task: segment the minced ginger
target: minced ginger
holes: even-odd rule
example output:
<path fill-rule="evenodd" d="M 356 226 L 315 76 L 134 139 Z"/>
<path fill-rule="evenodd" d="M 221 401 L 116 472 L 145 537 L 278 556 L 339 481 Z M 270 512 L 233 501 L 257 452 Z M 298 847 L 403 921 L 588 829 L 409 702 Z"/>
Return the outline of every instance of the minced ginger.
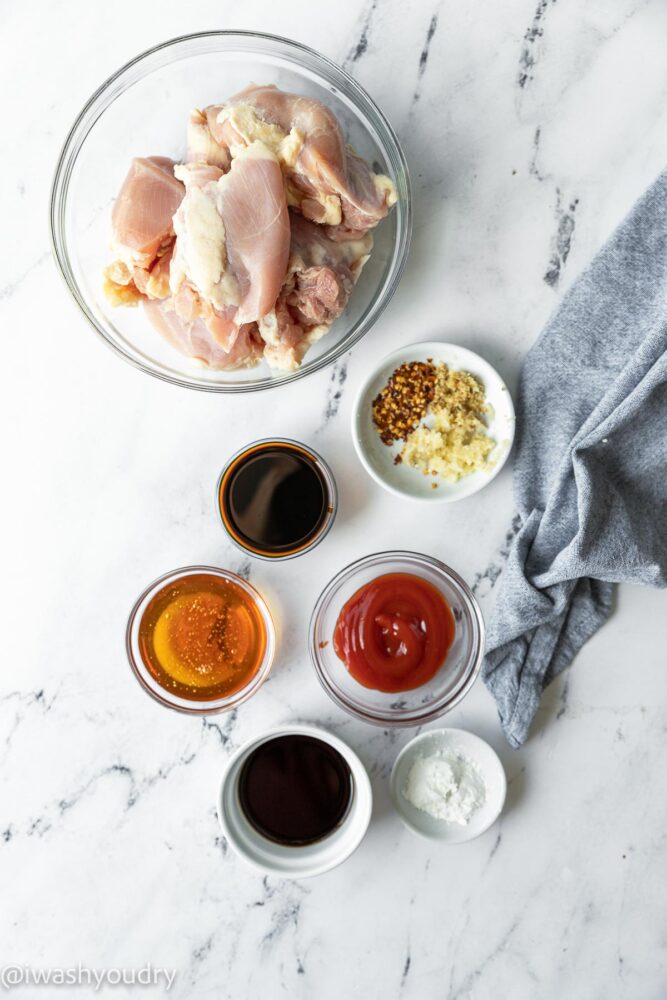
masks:
<path fill-rule="evenodd" d="M 462 371 L 451 371 L 446 364 L 441 363 L 436 366 L 435 391 L 429 409 L 429 424 L 422 424 L 410 433 L 400 454 L 400 461 L 428 475 L 438 476 L 451 482 L 492 465 L 490 455 L 496 443 L 487 433 L 485 418 L 490 409 L 485 400 L 484 387 L 474 376 Z"/>

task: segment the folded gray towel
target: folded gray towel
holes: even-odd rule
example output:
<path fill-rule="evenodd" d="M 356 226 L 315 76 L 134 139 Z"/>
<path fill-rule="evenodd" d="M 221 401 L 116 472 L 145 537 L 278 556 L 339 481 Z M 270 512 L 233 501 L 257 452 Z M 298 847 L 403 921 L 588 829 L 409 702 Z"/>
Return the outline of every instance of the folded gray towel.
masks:
<path fill-rule="evenodd" d="M 495 698 L 506 737 L 515 748 L 525 742 L 544 687 L 567 666 L 587 639 L 604 623 L 611 613 L 613 583 L 622 582 L 667 586 L 667 171 L 644 196 L 566 296 L 524 362 L 518 396 L 514 487 L 521 523 L 502 576 L 496 605 L 491 618 L 482 677 Z"/>

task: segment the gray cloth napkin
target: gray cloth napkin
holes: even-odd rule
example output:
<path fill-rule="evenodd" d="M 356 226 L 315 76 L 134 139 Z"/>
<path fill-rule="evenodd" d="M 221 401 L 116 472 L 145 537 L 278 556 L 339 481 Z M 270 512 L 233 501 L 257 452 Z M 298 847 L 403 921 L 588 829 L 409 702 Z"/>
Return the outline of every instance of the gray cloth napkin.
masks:
<path fill-rule="evenodd" d="M 567 295 L 524 362 L 518 396 L 514 489 L 521 525 L 513 543 L 490 623 L 482 675 L 496 702 L 504 732 L 512 747 L 525 742 L 544 687 L 570 663 L 581 647 L 610 616 L 616 581 L 667 586 L 667 171 L 643 197 Z"/>

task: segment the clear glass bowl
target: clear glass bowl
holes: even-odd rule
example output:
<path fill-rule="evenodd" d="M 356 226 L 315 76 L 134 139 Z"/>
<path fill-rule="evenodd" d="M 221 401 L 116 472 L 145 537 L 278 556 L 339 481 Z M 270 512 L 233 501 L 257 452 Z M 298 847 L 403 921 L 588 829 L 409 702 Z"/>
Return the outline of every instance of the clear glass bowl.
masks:
<path fill-rule="evenodd" d="M 411 228 L 410 187 L 405 159 L 393 130 L 366 92 L 338 66 L 313 50 L 289 40 L 259 33 L 215 31 L 181 37 L 156 46 L 125 65 L 95 92 L 76 119 L 59 158 L 51 195 L 51 232 L 54 255 L 71 294 L 94 329 L 116 353 L 145 372 L 178 385 L 217 392 L 253 391 L 291 382 L 324 367 L 350 349 L 375 323 L 397 286 L 408 252 Z M 168 345 L 138 309 L 110 307 L 102 292 L 102 270 L 110 261 L 110 212 L 133 156 L 159 154 L 178 160 L 185 156 L 186 123 L 190 109 L 218 102 L 252 82 L 265 83 L 317 98 L 328 105 L 338 117 L 349 143 L 379 171 L 391 177 L 398 191 L 398 203 L 375 230 L 375 246 L 345 311 L 328 334 L 312 347 L 298 371 L 272 374 L 267 365 L 235 372 L 206 371 Z"/>
<path fill-rule="evenodd" d="M 243 578 L 233 572 L 209 566 L 190 566 L 174 570 L 161 576 L 148 586 L 135 602 L 129 617 L 126 633 L 126 649 L 129 662 L 135 676 L 146 692 L 162 705 L 188 714 L 207 715 L 234 709 L 254 694 L 268 677 L 274 659 L 276 644 L 275 627 L 268 607 L 259 592 Z M 144 664 L 139 642 L 139 632 L 142 618 L 147 605 L 155 595 L 167 585 L 196 574 L 214 575 L 233 582 L 248 593 L 261 615 L 266 633 L 266 647 L 261 664 L 246 686 L 230 695 L 206 701 L 185 699 L 164 688 L 158 683 Z"/>
<path fill-rule="evenodd" d="M 440 561 L 422 554 L 404 551 L 389 551 L 366 556 L 343 569 L 328 585 L 320 596 L 314 609 L 310 626 L 310 646 L 311 656 L 318 678 L 333 701 L 349 713 L 367 722 L 385 727 L 407 727 L 421 725 L 438 718 L 455 706 L 470 690 L 479 672 L 483 656 L 485 631 L 480 609 L 470 589 L 457 573 Z M 333 635 L 340 609 L 356 591 L 376 578 L 387 573 L 408 573 L 422 577 L 441 592 L 452 610 L 455 624 L 455 636 L 444 664 L 429 682 L 416 689 L 396 694 L 371 690 L 356 682 L 333 649 Z"/>
<path fill-rule="evenodd" d="M 239 550 L 256 558 L 270 562 L 285 561 L 302 555 L 319 545 L 329 533 L 335 520 L 338 508 L 338 494 L 335 480 L 331 469 L 321 456 L 313 448 L 293 439 L 278 437 L 260 439 L 245 446 L 238 451 L 226 462 L 217 481 L 215 501 L 219 520 L 228 538 Z M 288 552 L 271 554 L 263 552 L 243 543 L 242 539 L 231 531 L 223 515 L 223 484 L 231 468 L 248 453 L 254 452 L 263 446 L 282 445 L 292 446 L 297 450 L 306 453 L 318 468 L 326 484 L 329 502 L 326 517 L 318 532 L 307 543 Z"/>

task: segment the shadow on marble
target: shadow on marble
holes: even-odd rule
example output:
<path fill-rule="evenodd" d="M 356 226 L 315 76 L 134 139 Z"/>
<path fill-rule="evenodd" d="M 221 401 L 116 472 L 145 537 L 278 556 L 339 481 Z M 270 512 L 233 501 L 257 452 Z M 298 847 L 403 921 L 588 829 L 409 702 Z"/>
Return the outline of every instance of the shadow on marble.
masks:
<path fill-rule="evenodd" d="M 528 789 L 529 781 L 527 765 L 524 764 L 510 777 L 506 770 L 508 784 L 507 787 L 507 793 L 502 815 L 505 816 L 509 814 L 519 807 L 525 798 Z"/>
<path fill-rule="evenodd" d="M 569 700 L 571 692 L 572 672 L 582 669 L 577 663 L 577 657 L 572 664 L 568 667 L 550 683 L 544 691 L 534 722 L 530 731 L 528 742 L 543 738 L 549 729 L 556 724 L 562 718 L 568 715 L 569 709 Z M 609 622 L 612 622 L 618 610 L 618 588 L 614 588 L 612 595 L 612 608 Z"/>
<path fill-rule="evenodd" d="M 522 751 L 512 749 L 504 738 L 499 722 L 494 719 L 488 719 L 480 715 L 466 712 L 462 717 L 442 724 L 470 731 L 484 740 L 494 749 L 501 761 L 507 780 L 507 794 L 502 815 L 506 815 L 520 807 L 528 791 L 529 779 L 528 768 Z"/>
<path fill-rule="evenodd" d="M 401 823 L 400 818 L 392 802 L 389 792 L 389 785 L 387 781 L 373 781 L 373 807 L 371 821 L 373 831 L 381 835 L 388 828 L 400 827 Z"/>
<path fill-rule="evenodd" d="M 554 679 L 544 692 L 528 737 L 528 743 L 542 739 L 549 730 L 567 713 L 570 684 L 570 672 L 571 666 Z"/>
<path fill-rule="evenodd" d="M 332 531 L 338 531 L 342 528 L 346 528 L 360 516 L 370 504 L 372 484 L 370 479 L 350 448 L 349 456 L 345 455 L 340 448 L 337 454 L 328 456 L 327 460 L 331 466 L 337 484 L 339 505 L 335 524 Z"/>

